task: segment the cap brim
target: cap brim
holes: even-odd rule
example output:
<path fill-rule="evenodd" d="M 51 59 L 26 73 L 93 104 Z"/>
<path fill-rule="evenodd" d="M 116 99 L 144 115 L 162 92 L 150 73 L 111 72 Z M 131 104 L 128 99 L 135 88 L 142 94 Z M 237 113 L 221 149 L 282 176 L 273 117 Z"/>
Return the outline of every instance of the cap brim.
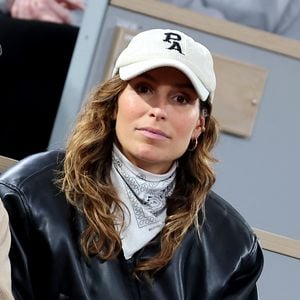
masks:
<path fill-rule="evenodd" d="M 179 70 L 185 74 L 189 78 L 195 89 L 202 101 L 206 101 L 209 97 L 209 92 L 204 85 L 200 79 L 195 75 L 193 71 L 184 64 L 177 60 L 163 58 L 159 59 L 155 58 L 156 59 L 150 59 L 145 61 L 133 63 L 129 65 L 120 67 L 119 70 L 119 75 L 122 80 L 129 80 L 150 70 L 160 67 L 173 67 Z M 115 73 L 118 71 L 116 70 L 113 72 Z"/>

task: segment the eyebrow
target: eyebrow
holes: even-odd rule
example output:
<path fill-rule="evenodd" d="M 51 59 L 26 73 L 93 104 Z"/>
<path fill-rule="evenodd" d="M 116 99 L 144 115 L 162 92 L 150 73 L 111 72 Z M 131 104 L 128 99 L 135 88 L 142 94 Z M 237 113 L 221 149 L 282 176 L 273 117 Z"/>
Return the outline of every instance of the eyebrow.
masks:
<path fill-rule="evenodd" d="M 196 91 L 196 90 L 192 83 L 190 81 L 187 83 L 175 83 L 174 86 L 181 88 L 185 88 L 190 89 L 194 91 Z M 142 77 L 151 81 L 155 83 L 158 83 L 158 81 L 152 76 L 148 73 L 143 73 L 143 74 L 136 76 L 138 77 Z"/>

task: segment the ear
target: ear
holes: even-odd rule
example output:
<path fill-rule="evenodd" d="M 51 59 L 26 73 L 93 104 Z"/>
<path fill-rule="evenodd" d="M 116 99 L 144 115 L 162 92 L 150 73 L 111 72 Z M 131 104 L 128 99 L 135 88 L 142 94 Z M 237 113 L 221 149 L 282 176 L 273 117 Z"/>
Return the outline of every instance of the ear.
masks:
<path fill-rule="evenodd" d="M 201 115 L 198 120 L 195 128 L 193 131 L 192 135 L 192 139 L 197 139 L 205 130 L 205 117 Z"/>

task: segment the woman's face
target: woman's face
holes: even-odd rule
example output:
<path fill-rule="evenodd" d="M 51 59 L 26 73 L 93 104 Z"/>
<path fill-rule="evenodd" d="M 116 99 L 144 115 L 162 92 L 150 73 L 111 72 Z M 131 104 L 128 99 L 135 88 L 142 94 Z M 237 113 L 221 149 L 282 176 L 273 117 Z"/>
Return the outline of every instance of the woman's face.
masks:
<path fill-rule="evenodd" d="M 116 134 L 119 144 L 120 149 L 125 156 L 135 165 L 147 171 L 159 174 L 167 172 L 174 160 L 178 159 L 186 150 L 191 139 L 197 138 L 201 132 L 201 126 L 204 125 L 204 119 L 200 117 L 199 102 L 197 94 L 188 78 L 181 72 L 174 68 L 168 67 L 164 67 L 149 71 L 129 81 L 127 86 L 120 94 L 118 100 L 118 108 L 116 114 Z"/>

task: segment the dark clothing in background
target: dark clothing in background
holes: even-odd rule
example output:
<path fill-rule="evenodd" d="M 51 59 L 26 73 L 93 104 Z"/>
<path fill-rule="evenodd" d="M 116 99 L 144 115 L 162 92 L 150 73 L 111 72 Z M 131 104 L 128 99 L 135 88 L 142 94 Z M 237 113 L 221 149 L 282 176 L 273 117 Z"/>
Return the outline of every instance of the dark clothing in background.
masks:
<path fill-rule="evenodd" d="M 74 26 L 37 21 L 15 19 L 0 13 L 0 44 L 1 48 L 0 63 L 0 154 L 17 160 L 34 153 L 46 150 L 53 126 L 69 66 L 79 29 Z"/>

